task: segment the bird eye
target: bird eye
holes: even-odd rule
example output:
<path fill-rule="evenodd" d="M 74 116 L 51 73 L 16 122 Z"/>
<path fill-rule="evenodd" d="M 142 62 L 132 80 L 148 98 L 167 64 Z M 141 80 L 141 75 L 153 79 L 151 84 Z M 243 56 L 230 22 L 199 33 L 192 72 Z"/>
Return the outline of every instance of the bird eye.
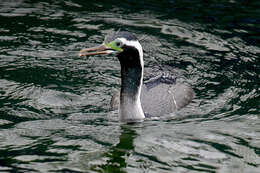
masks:
<path fill-rule="evenodd" d="M 115 43 L 117 47 L 121 47 L 121 41 L 120 43 L 119 41 Z"/>

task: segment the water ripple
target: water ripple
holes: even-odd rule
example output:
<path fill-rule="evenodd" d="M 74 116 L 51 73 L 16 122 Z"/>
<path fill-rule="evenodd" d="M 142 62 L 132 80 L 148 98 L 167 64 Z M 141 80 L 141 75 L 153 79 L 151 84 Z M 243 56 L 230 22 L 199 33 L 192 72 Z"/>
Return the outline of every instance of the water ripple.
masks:
<path fill-rule="evenodd" d="M 127 1 L 122 2 L 114 1 L 80 1 L 68 0 L 51 2 L 50 1 L 0 1 L 0 151 L 0 171 L 9 172 L 166 172 L 259 172 L 260 163 L 259 94 L 259 52 L 259 2 L 229 1 L 225 2 L 177 1 Z M 172 119 L 148 120 L 140 124 L 126 125 L 118 123 L 118 111 L 109 111 L 109 103 L 111 95 L 120 88 L 120 65 L 115 57 L 98 57 L 80 58 L 77 53 L 81 48 L 93 46 L 102 43 L 105 35 L 120 29 L 134 32 L 140 40 L 144 50 L 146 79 L 159 69 L 169 70 L 176 76 L 178 81 L 187 83 L 194 88 L 196 96 L 191 104 L 177 113 Z"/>

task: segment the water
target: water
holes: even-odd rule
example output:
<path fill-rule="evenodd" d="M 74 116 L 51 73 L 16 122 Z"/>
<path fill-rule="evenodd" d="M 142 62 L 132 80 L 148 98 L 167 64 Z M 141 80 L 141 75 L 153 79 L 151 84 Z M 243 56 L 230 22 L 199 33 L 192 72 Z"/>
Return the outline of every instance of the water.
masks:
<path fill-rule="evenodd" d="M 160 172 L 164 173 L 177 172 L 259 172 L 260 164 L 259 77 L 260 62 L 259 57 L 260 5 L 259 1 L 244 1 L 240 0 L 220 1 L 179 0 L 171 1 L 79 1 L 74 0 L 56 1 L 7 1 L 1 0 L 0 5 L 0 172 L 150 172 Z M 139 37 L 144 48 L 145 66 L 150 67 L 159 64 L 171 66 L 175 70 L 179 80 L 188 83 L 194 88 L 196 96 L 193 102 L 184 109 L 177 113 L 178 117 L 174 120 L 148 120 L 140 124 L 132 125 L 123 125 L 118 122 L 117 112 L 108 111 L 111 95 L 120 88 L 120 65 L 115 57 L 91 57 L 87 59 L 78 58 L 77 54 L 80 49 L 102 43 L 105 35 L 118 29 L 127 30 L 134 33 Z"/>

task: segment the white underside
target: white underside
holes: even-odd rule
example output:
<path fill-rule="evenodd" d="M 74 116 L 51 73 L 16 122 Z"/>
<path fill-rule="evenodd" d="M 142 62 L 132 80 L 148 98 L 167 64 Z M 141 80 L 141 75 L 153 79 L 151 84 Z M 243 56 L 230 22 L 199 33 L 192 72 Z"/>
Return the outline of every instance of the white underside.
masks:
<path fill-rule="evenodd" d="M 141 121 L 145 118 L 143 110 L 141 106 L 141 104 L 140 99 L 133 102 L 133 100 L 126 98 L 124 98 L 124 102 L 123 100 L 124 105 L 120 105 L 119 112 L 119 118 L 121 122 L 136 122 Z"/>

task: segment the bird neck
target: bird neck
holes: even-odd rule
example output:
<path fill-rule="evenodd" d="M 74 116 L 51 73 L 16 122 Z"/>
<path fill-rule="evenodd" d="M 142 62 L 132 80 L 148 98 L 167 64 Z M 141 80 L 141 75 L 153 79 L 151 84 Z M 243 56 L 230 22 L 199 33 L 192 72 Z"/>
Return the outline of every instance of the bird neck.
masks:
<path fill-rule="evenodd" d="M 119 117 L 120 121 L 125 122 L 136 122 L 141 121 L 145 118 L 143 110 L 141 106 L 140 96 L 141 94 L 141 89 L 143 81 L 143 71 L 142 54 L 141 54 L 137 51 L 133 51 L 128 50 L 130 51 L 126 51 L 118 56 L 121 66 L 121 87 L 120 98 Z"/>

